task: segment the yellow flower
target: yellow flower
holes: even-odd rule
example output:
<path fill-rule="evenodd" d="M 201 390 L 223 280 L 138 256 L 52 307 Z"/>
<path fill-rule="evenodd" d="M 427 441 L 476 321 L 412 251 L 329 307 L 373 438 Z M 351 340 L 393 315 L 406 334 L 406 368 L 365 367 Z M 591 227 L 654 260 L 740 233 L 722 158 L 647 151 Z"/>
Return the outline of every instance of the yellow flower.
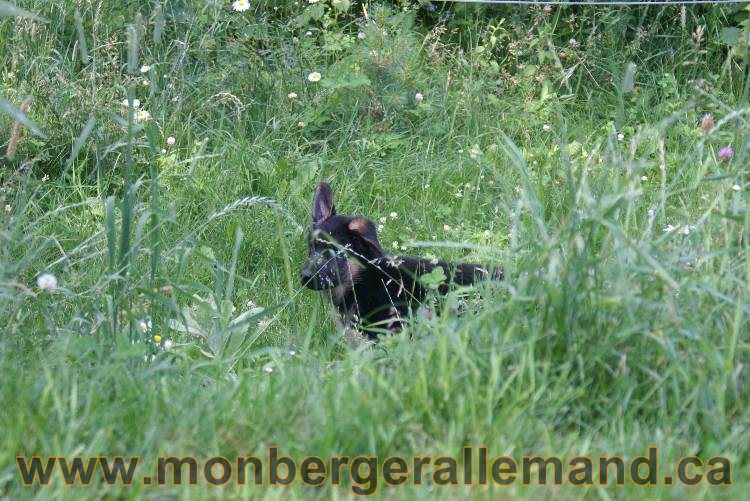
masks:
<path fill-rule="evenodd" d="M 162 338 L 159 334 L 153 336 L 153 341 L 156 343 L 160 343 L 162 339 Z"/>
<path fill-rule="evenodd" d="M 307 77 L 307 79 L 311 82 L 315 83 L 320 81 L 322 77 L 320 73 L 318 72 L 311 72 Z"/>

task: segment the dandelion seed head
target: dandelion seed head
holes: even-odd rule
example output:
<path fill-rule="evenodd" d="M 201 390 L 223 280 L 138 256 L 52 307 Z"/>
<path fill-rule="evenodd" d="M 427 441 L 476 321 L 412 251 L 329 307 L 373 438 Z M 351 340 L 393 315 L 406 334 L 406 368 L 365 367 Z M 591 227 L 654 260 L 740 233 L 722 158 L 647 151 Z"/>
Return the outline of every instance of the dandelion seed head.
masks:
<path fill-rule="evenodd" d="M 56 291 L 58 284 L 56 277 L 50 273 L 42 273 L 37 279 L 37 284 L 38 288 L 44 291 L 51 292 Z"/>

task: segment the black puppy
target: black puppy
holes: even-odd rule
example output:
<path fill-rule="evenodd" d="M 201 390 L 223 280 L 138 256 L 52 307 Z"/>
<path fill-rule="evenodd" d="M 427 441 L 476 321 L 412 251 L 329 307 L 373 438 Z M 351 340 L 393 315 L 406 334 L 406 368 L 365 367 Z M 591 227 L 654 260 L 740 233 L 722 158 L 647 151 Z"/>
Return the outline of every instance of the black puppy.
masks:
<path fill-rule="evenodd" d="M 499 269 L 490 274 L 487 268 L 472 264 L 452 263 L 415 257 L 388 255 L 379 244 L 374 223 L 367 218 L 336 215 L 332 191 L 328 183 L 320 182 L 313 197 L 312 218 L 308 241 L 309 254 L 300 273 L 303 285 L 314 290 L 319 290 L 333 302 L 344 330 L 354 326 L 373 341 L 379 333 L 392 332 L 400 329 L 405 318 L 416 310 L 427 297 L 428 287 L 421 283 L 419 277 L 440 267 L 447 279 L 440 284 L 437 291 L 444 295 L 450 288 L 450 284 L 469 285 L 482 278 L 502 279 L 502 273 Z"/>

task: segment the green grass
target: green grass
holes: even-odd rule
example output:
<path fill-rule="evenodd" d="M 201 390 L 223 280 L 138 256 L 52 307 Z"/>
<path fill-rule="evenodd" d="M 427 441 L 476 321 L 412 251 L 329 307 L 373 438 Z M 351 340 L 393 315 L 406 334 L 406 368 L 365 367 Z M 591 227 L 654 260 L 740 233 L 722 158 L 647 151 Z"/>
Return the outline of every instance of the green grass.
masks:
<path fill-rule="evenodd" d="M 628 460 L 659 447 L 660 479 L 685 455 L 730 457 L 734 487 L 521 487 L 378 487 L 385 497 L 587 496 L 595 498 L 737 496 L 747 484 L 750 456 L 748 367 L 750 346 L 749 139 L 747 49 L 727 46 L 727 28 L 749 29 L 742 6 L 538 9 L 455 5 L 435 13 L 392 3 L 368 2 L 341 13 L 331 2 L 252 2 L 248 12 L 232 12 L 230 2 L 26 2 L 18 5 L 44 19 L 0 17 L 0 96 L 12 105 L 0 118 L 0 498 L 69 498 L 129 495 L 152 497 L 351 496 L 350 481 L 338 488 L 166 487 L 65 487 L 59 477 L 46 487 L 21 486 L 15 456 L 141 456 L 150 472 L 158 455 L 227 456 L 262 455 L 271 444 L 296 460 L 308 455 L 460 456 L 463 446 L 488 446 L 490 455 L 622 456 Z M 338 212 L 385 219 L 379 239 L 389 251 L 500 264 L 506 272 L 504 282 L 452 294 L 435 319 L 415 319 L 402 334 L 385 339 L 373 351 L 347 348 L 322 297 L 298 284 L 313 189 L 320 179 L 333 185 Z M 56 276 L 59 288 L 51 293 L 38 289 L 37 278 L 46 271 Z M 130 95 L 151 115 L 147 122 L 121 103 Z M 710 112 L 717 125 L 705 134 L 699 123 Z M 10 129 L 19 117 L 27 122 L 16 139 Z M 717 150 L 730 144 L 734 158 L 722 161 Z M 33 99 L 25 116 L 16 112 L 27 96 Z M 320 82 L 307 81 L 313 70 L 323 74 Z"/>

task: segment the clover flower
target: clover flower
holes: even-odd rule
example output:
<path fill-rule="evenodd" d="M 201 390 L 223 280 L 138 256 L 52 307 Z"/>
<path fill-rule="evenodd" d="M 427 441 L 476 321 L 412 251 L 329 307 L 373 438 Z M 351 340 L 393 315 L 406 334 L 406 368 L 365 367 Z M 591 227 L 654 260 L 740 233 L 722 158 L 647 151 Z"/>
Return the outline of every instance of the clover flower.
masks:
<path fill-rule="evenodd" d="M 731 160 L 734 154 L 734 149 L 730 146 L 726 146 L 719 149 L 718 154 L 719 158 L 723 161 L 727 162 Z"/>

